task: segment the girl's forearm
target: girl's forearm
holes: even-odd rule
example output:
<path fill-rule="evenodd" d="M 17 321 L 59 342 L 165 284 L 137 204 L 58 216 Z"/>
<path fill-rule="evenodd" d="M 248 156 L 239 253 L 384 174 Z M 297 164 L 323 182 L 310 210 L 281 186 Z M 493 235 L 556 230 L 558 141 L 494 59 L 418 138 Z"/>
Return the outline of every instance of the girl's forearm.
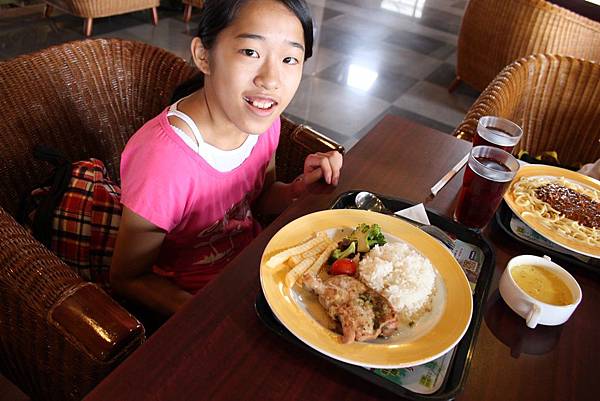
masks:
<path fill-rule="evenodd" d="M 116 293 L 152 309 L 165 316 L 170 316 L 192 297 L 191 295 L 178 287 L 170 281 L 153 273 L 152 267 L 157 259 L 165 236 L 165 232 L 132 211 L 128 208 L 124 207 L 111 265 L 110 274 L 111 287 Z"/>
<path fill-rule="evenodd" d="M 171 316 L 185 304 L 193 295 L 181 289 L 167 279 L 159 276 L 153 273 L 148 273 L 121 283 L 114 289 L 121 295 L 137 302 L 148 308 L 152 309 L 165 316 Z"/>
<path fill-rule="evenodd" d="M 305 191 L 305 187 L 302 176 L 300 176 L 291 183 L 285 183 L 278 181 L 275 182 L 267 188 L 265 190 L 259 199 L 255 208 L 257 212 L 263 215 L 275 215 L 280 213 Z"/>

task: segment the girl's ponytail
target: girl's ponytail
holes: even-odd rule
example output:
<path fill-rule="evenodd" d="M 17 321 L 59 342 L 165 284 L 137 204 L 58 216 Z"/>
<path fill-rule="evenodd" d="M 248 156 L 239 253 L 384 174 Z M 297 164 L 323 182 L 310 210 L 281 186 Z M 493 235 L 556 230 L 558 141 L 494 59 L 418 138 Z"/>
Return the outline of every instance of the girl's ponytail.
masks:
<path fill-rule="evenodd" d="M 190 95 L 204 86 L 204 74 L 200 73 L 176 87 L 171 98 L 170 105 L 181 99 L 189 95 Z"/>

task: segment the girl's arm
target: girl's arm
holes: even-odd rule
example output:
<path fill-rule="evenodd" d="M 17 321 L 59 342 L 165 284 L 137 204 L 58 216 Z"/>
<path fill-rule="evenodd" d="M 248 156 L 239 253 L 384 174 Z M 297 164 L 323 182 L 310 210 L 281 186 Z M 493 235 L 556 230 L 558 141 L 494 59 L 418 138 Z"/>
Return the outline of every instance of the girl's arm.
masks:
<path fill-rule="evenodd" d="M 153 273 L 152 268 L 157 258 L 166 233 L 161 229 L 130 210 L 124 206 L 110 271 L 111 288 L 118 294 L 135 301 L 166 316 L 170 316 L 191 298 L 191 294 L 181 289 L 167 279 Z"/>
<path fill-rule="evenodd" d="M 326 153 L 317 153 L 309 155 L 305 160 L 304 167 L 304 173 L 298 177 L 291 183 L 287 184 L 279 181 L 275 181 L 275 162 L 274 156 L 269 164 L 263 192 L 256 205 L 256 210 L 259 214 L 268 215 L 280 214 L 290 203 L 304 193 L 309 185 L 318 181 L 323 178 L 327 184 L 336 185 L 338 184 L 340 172 L 343 162 L 343 157 L 338 151 L 331 151 Z"/>

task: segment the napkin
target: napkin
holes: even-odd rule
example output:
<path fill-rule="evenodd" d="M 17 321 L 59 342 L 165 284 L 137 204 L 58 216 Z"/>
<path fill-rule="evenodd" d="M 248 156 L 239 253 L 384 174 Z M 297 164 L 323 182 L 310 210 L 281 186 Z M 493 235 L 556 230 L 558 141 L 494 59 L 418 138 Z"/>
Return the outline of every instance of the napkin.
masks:
<path fill-rule="evenodd" d="M 419 202 L 419 204 L 413 206 L 396 212 L 394 214 L 411 220 L 425 225 L 430 225 L 430 222 L 427 216 L 427 214 L 423 204 Z"/>

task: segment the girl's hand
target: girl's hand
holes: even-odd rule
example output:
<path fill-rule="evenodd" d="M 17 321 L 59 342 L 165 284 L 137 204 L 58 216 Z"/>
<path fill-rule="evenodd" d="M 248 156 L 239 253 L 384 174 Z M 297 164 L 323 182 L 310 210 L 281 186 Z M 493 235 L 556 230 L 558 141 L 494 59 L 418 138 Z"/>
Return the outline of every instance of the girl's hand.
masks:
<path fill-rule="evenodd" d="M 337 185 L 339 181 L 340 172 L 343 162 L 343 157 L 338 151 L 332 151 L 325 153 L 320 152 L 308 155 L 304 163 L 304 170 L 303 177 L 304 185 L 309 185 L 323 178 L 327 184 Z"/>
<path fill-rule="evenodd" d="M 579 171 L 579 173 L 584 174 L 596 179 L 600 179 L 600 159 L 599 159 L 594 163 L 590 163 L 583 166 Z"/>

